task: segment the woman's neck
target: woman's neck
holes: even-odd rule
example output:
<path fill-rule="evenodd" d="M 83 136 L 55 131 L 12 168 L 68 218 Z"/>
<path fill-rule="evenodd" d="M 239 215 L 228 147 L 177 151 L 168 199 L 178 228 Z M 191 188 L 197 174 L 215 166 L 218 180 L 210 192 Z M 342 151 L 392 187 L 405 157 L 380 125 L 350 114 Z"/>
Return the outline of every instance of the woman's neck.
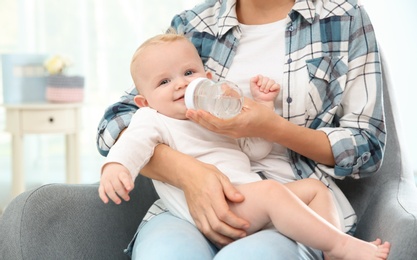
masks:
<path fill-rule="evenodd" d="M 277 21 L 284 19 L 293 6 L 295 1 L 296 0 L 237 0 L 236 10 L 239 22 L 243 24 L 251 25 L 255 25 L 271 23 Z"/>

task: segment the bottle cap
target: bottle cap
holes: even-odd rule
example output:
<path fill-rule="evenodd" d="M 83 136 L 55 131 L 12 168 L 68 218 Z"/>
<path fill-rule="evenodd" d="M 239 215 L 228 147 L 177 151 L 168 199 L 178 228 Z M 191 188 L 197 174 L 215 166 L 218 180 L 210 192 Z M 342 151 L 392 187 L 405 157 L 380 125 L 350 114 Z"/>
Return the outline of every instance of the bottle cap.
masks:
<path fill-rule="evenodd" d="M 189 109 L 196 109 L 194 105 L 194 91 L 201 81 L 206 80 L 208 79 L 206 78 L 201 77 L 195 79 L 190 82 L 186 89 L 184 98 L 186 107 Z"/>

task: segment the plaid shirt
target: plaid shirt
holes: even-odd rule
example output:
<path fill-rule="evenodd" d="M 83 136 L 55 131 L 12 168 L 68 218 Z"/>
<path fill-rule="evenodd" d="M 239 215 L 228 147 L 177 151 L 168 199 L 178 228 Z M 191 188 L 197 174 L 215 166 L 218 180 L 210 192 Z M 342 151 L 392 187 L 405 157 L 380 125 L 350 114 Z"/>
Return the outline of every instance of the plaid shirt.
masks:
<path fill-rule="evenodd" d="M 289 155 L 296 178 L 314 177 L 324 181 L 325 173 L 336 178 L 350 176 L 357 178 L 374 173 L 378 170 L 382 162 L 386 135 L 382 99 L 382 82 L 380 60 L 377 44 L 372 26 L 368 16 L 362 7 L 358 5 L 357 0 L 297 0 L 287 18 L 285 59 L 283 81 L 281 88 L 283 96 L 283 117 L 295 124 L 323 131 L 328 135 L 336 164 L 335 168 L 322 165 L 291 151 Z M 211 71 L 215 80 L 225 79 L 239 44 L 241 33 L 235 9 L 236 1 L 211 0 L 173 17 L 172 26 L 186 35 L 196 47 L 204 63 L 207 70 Z M 132 97 L 138 93 L 133 87 L 118 102 L 107 109 L 98 129 L 97 147 L 102 155 L 106 155 L 121 130 L 129 124 L 131 116 L 137 109 Z"/>

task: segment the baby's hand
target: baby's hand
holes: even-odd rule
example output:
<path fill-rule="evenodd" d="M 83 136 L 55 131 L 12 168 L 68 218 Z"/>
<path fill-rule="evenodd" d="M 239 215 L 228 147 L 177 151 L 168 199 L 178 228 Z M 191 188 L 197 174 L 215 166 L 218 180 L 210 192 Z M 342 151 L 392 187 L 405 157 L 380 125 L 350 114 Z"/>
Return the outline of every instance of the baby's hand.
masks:
<path fill-rule="evenodd" d="M 265 77 L 261 75 L 254 76 L 256 77 L 251 78 L 250 83 L 251 94 L 252 94 L 254 100 L 258 102 L 273 102 L 277 96 L 279 92 L 280 88 L 280 85 L 278 84 L 273 80 L 267 77 Z"/>
<path fill-rule="evenodd" d="M 134 183 L 130 174 L 127 168 L 120 164 L 116 163 L 109 163 L 104 165 L 102 169 L 102 173 L 99 188 L 99 196 L 104 203 L 108 203 L 110 198 L 115 204 L 119 204 L 122 202 L 120 198 L 126 201 L 130 201 L 129 193 L 134 187 Z"/>

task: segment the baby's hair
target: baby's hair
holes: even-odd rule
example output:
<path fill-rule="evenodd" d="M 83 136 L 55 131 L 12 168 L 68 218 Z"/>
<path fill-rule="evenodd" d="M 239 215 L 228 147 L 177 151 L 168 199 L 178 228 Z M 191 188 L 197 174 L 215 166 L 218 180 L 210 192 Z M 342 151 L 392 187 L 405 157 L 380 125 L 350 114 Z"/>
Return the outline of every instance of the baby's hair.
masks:
<path fill-rule="evenodd" d="M 136 84 L 135 79 L 134 72 L 134 63 L 139 61 L 137 61 L 137 60 L 140 55 L 144 50 L 150 46 L 153 46 L 162 44 L 167 43 L 184 40 L 190 43 L 191 44 L 187 37 L 184 36 L 184 34 L 177 33 L 177 31 L 173 28 L 169 28 L 166 33 L 157 35 L 148 39 L 139 46 L 133 55 L 130 66 L 130 71 L 135 84 Z"/>
<path fill-rule="evenodd" d="M 137 57 L 142 51 L 144 49 L 148 47 L 149 46 L 157 45 L 162 43 L 173 42 L 179 40 L 188 40 L 184 35 L 184 34 L 177 33 L 176 29 L 172 27 L 168 29 L 166 33 L 157 35 L 148 39 L 139 46 L 133 55 L 131 63 L 133 63 Z"/>

